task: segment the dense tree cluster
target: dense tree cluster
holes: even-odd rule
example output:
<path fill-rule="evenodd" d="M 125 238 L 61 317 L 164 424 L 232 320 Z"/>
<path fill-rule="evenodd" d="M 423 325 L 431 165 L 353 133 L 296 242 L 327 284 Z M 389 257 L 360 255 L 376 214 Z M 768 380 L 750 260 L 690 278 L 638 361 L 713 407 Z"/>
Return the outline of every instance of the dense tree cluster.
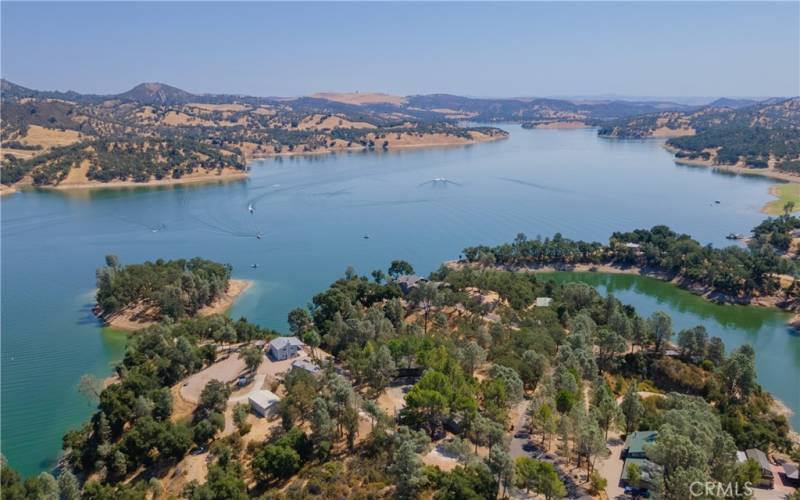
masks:
<path fill-rule="evenodd" d="M 683 280 L 683 285 L 721 292 L 734 300 L 754 294 L 769 295 L 779 291 L 780 284 L 776 275 L 783 274 L 793 275 L 795 266 L 791 260 L 782 258 L 774 249 L 786 250 L 786 236 L 781 236 L 781 243 L 774 245 L 755 245 L 747 249 L 734 246 L 723 248 L 702 245 L 688 235 L 676 233 L 665 226 L 655 226 L 651 229 L 641 229 L 629 232 L 616 232 L 610 237 L 608 245 L 570 240 L 557 233 L 553 238 L 530 240 L 520 233 L 514 242 L 493 247 L 480 246 L 465 248 L 462 255 L 469 262 L 492 266 L 544 266 L 548 265 L 567 266 L 575 264 L 614 264 L 624 266 L 637 266 Z"/>
<path fill-rule="evenodd" d="M 706 129 L 692 136 L 676 137 L 668 140 L 669 145 L 691 154 L 701 154 L 704 150 L 711 149 L 716 150 L 716 161 L 720 164 L 735 164 L 744 159 L 748 166 L 754 168 L 766 168 L 769 157 L 774 157 L 778 160 L 795 160 L 800 154 L 800 129 L 783 129 L 753 128 L 744 126 L 742 127 L 717 127 Z"/>
<path fill-rule="evenodd" d="M 116 256 L 110 255 L 106 257 L 106 266 L 97 270 L 97 303 L 103 315 L 111 315 L 133 305 L 142 305 L 155 307 L 159 316 L 177 319 L 194 315 L 203 307 L 210 304 L 227 291 L 231 270 L 230 266 L 198 258 L 187 260 L 182 259 L 170 261 L 158 260 L 141 264 L 121 265 Z"/>
<path fill-rule="evenodd" d="M 119 381 L 104 388 L 86 376 L 81 383 L 82 392 L 97 401 L 99 410 L 87 424 L 66 434 L 63 441 L 67 461 L 75 470 L 85 473 L 97 472 L 109 481 L 115 482 L 126 477 L 140 465 L 153 466 L 173 463 L 183 457 L 193 444 L 206 445 L 225 424 L 221 412 L 225 409 L 230 389 L 214 379 L 204 388 L 193 421 L 176 423 L 171 420 L 174 405 L 170 388 L 188 376 L 204 368 L 217 359 L 217 345 L 272 338 L 276 333 L 257 327 L 243 319 L 233 321 L 221 315 L 185 320 L 177 323 L 153 326 L 139 332 L 129 340 L 124 359 L 117 369 Z"/>
<path fill-rule="evenodd" d="M 13 184 L 27 174 L 31 175 L 34 184 L 40 186 L 57 184 L 66 178 L 71 169 L 88 163 L 87 178 L 94 181 L 131 180 L 137 182 L 145 182 L 151 179 L 179 178 L 194 172 L 212 171 L 229 168 L 243 171 L 246 167 L 239 151 L 214 147 L 201 141 L 183 138 L 171 139 L 156 139 L 132 137 L 101 139 L 56 148 L 28 160 L 9 159 L 4 162 L 2 170 L 4 184 Z"/>

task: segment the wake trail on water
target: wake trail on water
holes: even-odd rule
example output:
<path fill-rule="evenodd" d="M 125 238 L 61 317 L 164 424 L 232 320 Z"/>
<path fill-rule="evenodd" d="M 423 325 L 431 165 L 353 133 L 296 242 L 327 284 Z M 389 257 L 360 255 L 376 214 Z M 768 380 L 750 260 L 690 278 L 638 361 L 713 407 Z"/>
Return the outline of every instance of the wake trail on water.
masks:
<path fill-rule="evenodd" d="M 504 181 L 538 189 L 541 190 L 554 192 L 571 193 L 571 191 L 566 189 L 562 188 L 539 184 L 521 179 L 505 177 L 496 177 L 499 179 Z"/>

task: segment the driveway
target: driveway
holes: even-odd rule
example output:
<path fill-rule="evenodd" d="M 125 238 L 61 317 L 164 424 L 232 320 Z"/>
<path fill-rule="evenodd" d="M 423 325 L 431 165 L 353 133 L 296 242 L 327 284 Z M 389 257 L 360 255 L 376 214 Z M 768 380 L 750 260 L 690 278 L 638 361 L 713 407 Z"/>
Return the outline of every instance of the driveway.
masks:
<path fill-rule="evenodd" d="M 225 383 L 229 383 L 237 379 L 240 374 L 244 371 L 246 366 L 243 360 L 240 358 L 238 353 L 234 353 L 225 359 L 215 363 L 207 368 L 188 377 L 180 389 L 181 396 L 186 400 L 195 404 L 199 402 L 201 392 L 209 381 L 214 380 L 218 380 Z"/>
<path fill-rule="evenodd" d="M 621 457 L 621 453 L 624 446 L 624 442 L 618 433 L 613 432 L 609 432 L 609 438 L 607 442 L 608 448 L 611 452 L 609 456 L 603 460 L 596 463 L 595 468 L 607 482 L 606 492 L 610 500 L 628 498 L 624 493 L 624 489 L 620 485 L 620 479 L 623 471 L 624 461 Z"/>

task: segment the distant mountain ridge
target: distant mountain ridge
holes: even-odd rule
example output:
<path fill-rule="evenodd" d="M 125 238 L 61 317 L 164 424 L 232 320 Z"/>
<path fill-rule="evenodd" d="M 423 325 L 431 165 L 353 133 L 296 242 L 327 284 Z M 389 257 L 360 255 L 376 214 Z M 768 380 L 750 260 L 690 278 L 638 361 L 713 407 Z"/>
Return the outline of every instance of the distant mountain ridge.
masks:
<path fill-rule="evenodd" d="M 163 105 L 186 104 L 192 102 L 212 104 L 245 103 L 255 105 L 279 102 L 295 102 L 304 106 L 323 107 L 324 102 L 332 112 L 355 112 L 359 109 L 382 112 L 402 110 L 418 119 L 466 119 L 488 122 L 500 122 L 507 121 L 538 124 L 562 121 L 580 121 L 592 125 L 598 125 L 605 121 L 650 113 L 669 111 L 690 112 L 707 106 L 690 105 L 661 100 L 587 99 L 562 99 L 531 97 L 509 98 L 485 98 L 467 97 L 449 94 L 433 94 L 401 96 L 378 93 L 351 93 L 322 92 L 307 96 L 292 98 L 265 97 L 231 94 L 195 94 L 167 84 L 156 82 L 144 82 L 120 94 L 83 94 L 73 91 L 43 91 L 27 88 L 3 79 L 1 89 L 4 97 L 22 98 L 59 99 L 89 104 L 112 100 L 128 101 L 144 105 L 156 104 Z M 758 103 L 752 99 L 732 99 L 723 97 L 712 102 L 710 106 L 737 109 Z"/>

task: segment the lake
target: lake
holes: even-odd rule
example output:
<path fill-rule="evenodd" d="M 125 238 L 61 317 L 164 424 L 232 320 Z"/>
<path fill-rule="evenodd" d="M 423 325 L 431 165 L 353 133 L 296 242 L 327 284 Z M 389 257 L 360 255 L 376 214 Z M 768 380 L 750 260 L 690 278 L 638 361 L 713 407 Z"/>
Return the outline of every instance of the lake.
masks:
<path fill-rule="evenodd" d="M 659 141 L 611 141 L 598 138 L 594 130 L 524 130 L 517 126 L 505 126 L 512 134 L 507 140 L 464 147 L 277 158 L 253 162 L 250 180 L 220 184 L 82 191 L 30 191 L 2 198 L 2 453 L 26 475 L 50 468 L 58 457 L 62 433 L 86 420 L 93 408 L 75 389 L 82 373 L 107 374 L 122 355 L 126 335 L 103 329 L 91 314 L 95 269 L 103 264 L 104 255 L 114 253 L 126 264 L 150 259 L 200 256 L 234 265 L 234 276 L 256 281 L 230 312 L 267 327 L 284 330 L 288 310 L 306 304 L 350 265 L 364 275 L 398 257 L 410 261 L 421 274 L 431 272 L 444 260 L 456 258 L 465 246 L 510 241 L 520 231 L 532 237 L 561 233 L 568 237 L 604 241 L 614 231 L 665 224 L 713 245 L 725 245 L 728 232 L 745 233 L 763 218 L 758 209 L 769 199 L 767 179 L 720 174 L 705 168 L 676 166 Z M 584 277 L 646 313 L 659 308 L 673 315 L 676 328 L 701 323 L 731 347 L 746 341 L 755 344 L 761 382 L 797 411 L 800 406 L 800 339 L 787 333 L 785 313 L 764 309 L 715 306 L 663 283 L 632 277 L 603 278 L 595 275 Z"/>

